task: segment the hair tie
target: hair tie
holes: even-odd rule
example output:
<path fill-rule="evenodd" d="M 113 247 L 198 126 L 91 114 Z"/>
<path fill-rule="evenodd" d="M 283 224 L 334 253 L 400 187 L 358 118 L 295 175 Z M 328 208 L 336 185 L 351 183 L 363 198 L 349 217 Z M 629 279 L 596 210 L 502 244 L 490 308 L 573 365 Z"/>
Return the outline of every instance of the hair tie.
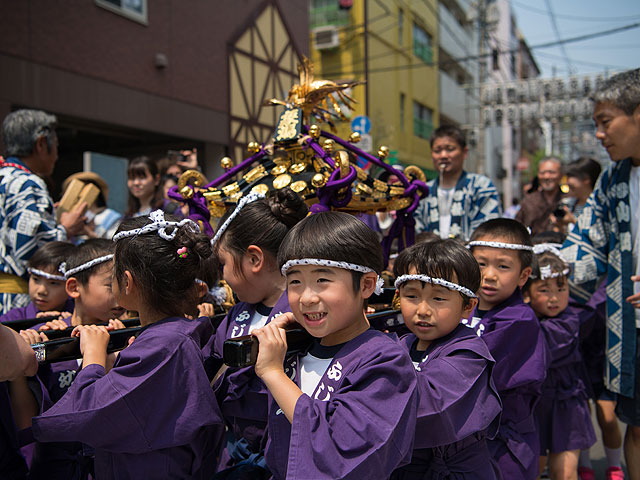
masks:
<path fill-rule="evenodd" d="M 537 279 L 543 281 L 549 279 L 556 278 L 569 275 L 571 269 L 567 268 L 564 269 L 560 272 L 553 272 L 551 266 L 552 265 L 546 265 L 539 268 L 540 272 L 540 276 L 539 278 L 535 275 L 529 275 L 533 279 Z"/>
<path fill-rule="evenodd" d="M 177 250 L 178 257 L 183 259 L 187 257 L 188 256 L 188 252 L 186 247 L 184 246 Z"/>
<path fill-rule="evenodd" d="M 64 274 L 65 279 L 67 279 L 79 272 L 90 268 L 101 263 L 111 260 L 115 256 L 112 254 L 108 254 L 91 260 L 72 269 L 68 270 L 66 269 L 67 265 L 65 261 L 60 264 L 59 271 Z"/>
<path fill-rule="evenodd" d="M 179 227 L 187 226 L 197 233 L 200 233 L 200 228 L 192 219 L 184 219 L 179 222 L 165 220 L 163 210 L 155 210 L 148 216 L 152 223 L 147 224 L 140 228 L 129 230 L 119 232 L 113 236 L 113 241 L 116 242 L 123 238 L 130 237 L 157 231 L 158 235 L 165 240 L 170 241 L 174 239 L 177 233 Z M 171 234 L 166 232 L 166 227 L 175 227 Z"/>
<path fill-rule="evenodd" d="M 417 280 L 423 282 L 442 286 L 450 290 L 458 291 L 460 293 L 471 298 L 476 298 L 477 296 L 473 291 L 461 285 L 439 278 L 433 278 L 425 275 L 417 274 L 408 274 L 406 275 L 402 275 L 397 278 L 394 284 L 395 288 L 397 289 L 403 284 L 410 281 Z"/>
<path fill-rule="evenodd" d="M 241 209 L 248 204 L 260 199 L 265 198 L 264 194 L 257 192 L 252 192 L 247 195 L 248 196 L 241 198 L 233 211 L 221 226 L 219 227 L 211 241 L 211 245 L 214 246 L 224 233 L 230 224 L 233 219 L 240 213 Z"/>
<path fill-rule="evenodd" d="M 368 267 L 346 262 L 336 261 L 324 259 L 294 259 L 286 262 L 281 268 L 281 274 L 284 276 L 291 267 L 298 265 L 314 265 L 338 268 L 365 273 L 376 272 L 372 269 Z M 378 274 L 376 282 L 375 294 L 380 295 L 383 291 L 384 281 Z"/>
<path fill-rule="evenodd" d="M 497 248 L 516 250 L 533 251 L 533 246 L 518 244 L 500 242 L 490 241 L 472 241 L 467 244 L 467 249 L 476 246 L 481 246 Z"/>
<path fill-rule="evenodd" d="M 559 244 L 553 243 L 543 243 L 535 245 L 534 244 L 533 251 L 534 254 L 539 255 L 545 252 L 549 252 L 562 259 L 562 255 L 558 247 Z"/>

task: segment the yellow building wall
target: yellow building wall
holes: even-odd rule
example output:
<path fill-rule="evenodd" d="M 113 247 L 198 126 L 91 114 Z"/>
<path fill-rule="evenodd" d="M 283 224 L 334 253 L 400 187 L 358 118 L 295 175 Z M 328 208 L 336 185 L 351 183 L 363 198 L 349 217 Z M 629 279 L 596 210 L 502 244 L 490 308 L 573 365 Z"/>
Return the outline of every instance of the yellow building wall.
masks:
<path fill-rule="evenodd" d="M 414 111 L 413 102 L 416 101 L 432 110 L 434 129 L 439 118 L 438 105 L 438 77 L 437 0 L 410 2 L 403 0 L 382 0 L 367 2 L 368 34 L 368 80 L 366 84 L 354 87 L 351 94 L 358 102 L 350 116 L 365 115 L 365 87 L 369 93 L 369 115 L 372 125 L 373 155 L 380 145 L 387 145 L 391 151 L 395 151 L 399 162 L 406 165 L 413 164 L 426 169 L 433 168 L 428 140 L 414 135 Z M 355 0 L 349 14 L 349 25 L 339 27 L 340 46 L 330 50 L 317 50 L 314 45 L 312 31 L 311 46 L 312 60 L 315 65 L 316 78 L 325 78 L 333 80 L 365 80 L 364 0 Z M 414 22 L 428 32 L 432 40 L 432 60 L 429 65 L 413 53 L 413 26 Z M 338 124 L 338 135 L 348 137 L 350 130 L 349 121 Z M 398 14 L 400 8 L 403 12 L 402 42 L 399 41 Z M 403 121 L 401 122 L 400 93 L 405 97 Z"/>

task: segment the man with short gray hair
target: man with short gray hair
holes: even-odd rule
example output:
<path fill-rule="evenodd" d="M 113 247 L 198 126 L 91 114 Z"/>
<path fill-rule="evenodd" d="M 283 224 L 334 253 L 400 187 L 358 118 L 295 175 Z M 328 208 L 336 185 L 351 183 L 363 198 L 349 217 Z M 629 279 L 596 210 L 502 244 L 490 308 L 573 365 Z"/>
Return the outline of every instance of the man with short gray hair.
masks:
<path fill-rule="evenodd" d="M 3 121 L 3 137 L 7 157 L 0 162 L 0 315 L 13 308 L 24 306 L 29 302 L 26 263 L 36 250 L 48 241 L 65 240 L 69 236 L 81 233 L 85 227 L 84 219 L 85 204 L 61 215 L 60 224 L 56 223 L 52 199 L 42 178 L 51 175 L 58 157 L 58 139 L 55 131 L 56 117 L 42 111 L 25 109 L 10 113 Z"/>

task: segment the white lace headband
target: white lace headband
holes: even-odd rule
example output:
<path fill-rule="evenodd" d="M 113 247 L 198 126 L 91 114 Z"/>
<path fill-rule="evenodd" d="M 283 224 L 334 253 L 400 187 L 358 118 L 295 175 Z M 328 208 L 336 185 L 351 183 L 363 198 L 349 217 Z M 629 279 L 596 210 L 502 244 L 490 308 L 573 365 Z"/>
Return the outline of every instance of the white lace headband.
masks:
<path fill-rule="evenodd" d="M 140 228 L 129 230 L 119 232 L 113 236 L 113 241 L 116 242 L 123 238 L 130 237 L 157 231 L 159 236 L 165 240 L 170 241 L 174 239 L 177 233 L 179 227 L 187 225 L 195 231 L 199 233 L 201 228 L 191 219 L 184 219 L 178 222 L 165 220 L 163 210 L 155 210 L 149 215 L 149 219 L 153 222 L 143 226 Z M 174 229 L 170 235 L 166 231 L 166 227 L 174 227 Z"/>
<path fill-rule="evenodd" d="M 466 296 L 471 298 L 475 298 L 477 297 L 475 293 L 466 287 L 460 285 L 440 278 L 433 278 L 425 275 L 415 274 L 408 274 L 406 275 L 402 275 L 397 278 L 394 284 L 395 288 L 397 289 L 404 283 L 415 280 L 436 285 L 439 285 L 451 290 L 457 291 Z"/>
<path fill-rule="evenodd" d="M 281 268 L 281 273 L 284 277 L 287 271 L 292 267 L 298 265 L 314 265 L 338 268 L 365 273 L 375 272 L 372 268 L 346 262 L 336 261 L 324 259 L 294 259 L 286 262 Z M 378 296 L 382 293 L 384 285 L 384 281 L 378 274 L 377 279 L 375 292 Z"/>
<path fill-rule="evenodd" d="M 533 253 L 537 255 L 547 252 L 551 253 L 555 255 L 560 258 L 562 258 L 562 254 L 558 248 L 559 245 L 561 248 L 561 244 L 551 243 L 543 243 L 534 245 L 533 249 Z"/>
<path fill-rule="evenodd" d="M 72 269 L 68 270 L 66 268 L 66 262 L 62 262 L 58 270 L 64 274 L 65 279 L 67 279 L 79 272 L 90 268 L 101 263 L 111 260 L 114 256 L 113 254 L 110 254 L 91 260 Z"/>
<path fill-rule="evenodd" d="M 548 279 L 561 277 L 562 276 L 566 276 L 570 274 L 570 269 L 568 268 L 563 269 L 561 272 L 553 272 L 550 265 L 545 265 L 547 266 L 540 267 L 540 276 L 539 280 L 543 281 Z M 538 277 L 534 275 L 529 275 L 533 279 L 538 279 Z"/>
<path fill-rule="evenodd" d="M 38 269 L 32 268 L 28 268 L 27 270 L 29 274 L 37 275 L 38 276 L 51 280 L 64 281 L 66 280 L 65 276 L 51 274 Z"/>
<path fill-rule="evenodd" d="M 233 220 L 240 212 L 246 205 L 260 199 L 265 198 L 264 194 L 256 192 L 252 192 L 245 197 L 241 198 L 233 211 L 225 221 L 218 229 L 211 241 L 211 245 L 214 246 L 224 233 L 230 224 Z"/>
<path fill-rule="evenodd" d="M 533 247 L 527 245 L 507 243 L 502 242 L 486 241 L 472 241 L 467 244 L 467 249 L 476 246 L 481 246 L 497 248 L 516 250 L 533 251 Z"/>

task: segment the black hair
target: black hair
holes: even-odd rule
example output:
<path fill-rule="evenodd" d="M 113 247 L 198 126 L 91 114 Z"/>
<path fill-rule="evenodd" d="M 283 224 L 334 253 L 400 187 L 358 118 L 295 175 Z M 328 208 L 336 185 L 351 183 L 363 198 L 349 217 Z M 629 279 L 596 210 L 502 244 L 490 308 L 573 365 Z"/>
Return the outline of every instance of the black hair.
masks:
<path fill-rule="evenodd" d="M 60 241 L 52 241 L 46 243 L 37 250 L 27 262 L 27 267 L 41 270 L 45 270 L 49 268 L 53 269 L 56 275 L 62 275 L 58 270 L 61 263 L 68 262 L 70 256 L 76 247 L 72 243 Z"/>
<path fill-rule="evenodd" d="M 562 286 L 566 284 L 568 280 L 569 273 L 563 274 L 566 269 L 570 268 L 568 264 L 562 259 L 553 253 L 546 251 L 540 254 L 534 255 L 533 266 L 532 272 L 529 278 L 523 288 L 523 292 L 528 291 L 533 283 L 540 280 L 541 276 L 540 267 L 544 267 L 549 266 L 552 273 L 561 274 L 556 278 L 558 285 Z"/>
<path fill-rule="evenodd" d="M 283 240 L 277 257 L 279 269 L 289 260 L 308 258 L 321 259 L 345 262 L 367 267 L 380 274 L 384 268 L 382 249 L 375 232 L 368 227 L 362 220 L 344 212 L 330 211 L 310 215 L 293 227 Z M 352 273 L 354 292 L 359 291 L 362 273 L 354 271 L 349 271 Z"/>
<path fill-rule="evenodd" d="M 507 218 L 495 218 L 487 221 L 481 224 L 472 234 L 470 241 L 485 239 L 492 241 L 495 239 L 503 239 L 511 243 L 520 245 L 533 246 L 531 236 L 527 228 L 520 222 L 516 220 Z M 517 250 L 521 265 L 521 271 L 527 267 L 532 267 L 533 255 L 532 251 L 526 250 Z"/>
<path fill-rule="evenodd" d="M 463 149 L 467 147 L 466 137 L 463 131 L 459 127 L 452 125 L 444 125 L 439 127 L 433 131 L 430 137 L 430 146 L 433 147 L 435 140 L 440 138 L 447 137 L 451 138 Z"/>
<path fill-rule="evenodd" d="M 90 239 L 75 247 L 66 262 L 66 270 L 68 271 L 90 261 L 113 253 L 114 249 L 114 245 L 112 241 L 107 239 L 95 238 L 97 239 Z M 80 285 L 84 285 L 88 284 L 90 277 L 94 275 L 109 262 L 102 262 L 72 275 Z"/>
<path fill-rule="evenodd" d="M 195 281 L 203 270 L 204 260 L 211 256 L 212 250 L 209 237 L 194 230 L 190 223 L 179 227 L 173 240 L 166 240 L 156 231 L 123 238 L 116 242 L 114 276 L 119 285 L 123 285 L 126 271 L 130 272 L 137 285 L 143 301 L 153 309 L 168 316 L 181 316 L 191 311 L 198 302 L 198 292 Z M 140 228 L 151 223 L 149 216 L 142 216 L 123 221 L 116 233 Z M 182 219 L 172 215 L 166 215 L 165 220 L 178 222 Z M 177 251 L 186 247 L 186 255 L 182 258 Z M 171 235 L 176 227 L 166 227 L 166 233 Z"/>
<path fill-rule="evenodd" d="M 148 156 L 141 156 L 132 159 L 129 163 L 127 171 L 128 179 L 142 178 L 146 177 L 148 172 L 154 179 L 159 175 L 159 170 L 156 162 Z M 127 208 L 125 212 L 125 216 L 131 216 L 135 214 L 139 211 L 141 205 L 139 199 L 132 195 L 129 190 L 127 205 Z M 155 188 L 154 196 L 151 201 L 152 210 L 160 207 L 163 202 L 163 193 L 159 183 Z"/>
<path fill-rule="evenodd" d="M 568 164 L 565 170 L 565 175 L 568 177 L 573 177 L 582 180 L 589 179 L 592 191 L 602 170 L 601 164 L 594 159 L 589 157 L 581 157 Z"/>
<path fill-rule="evenodd" d="M 561 232 L 557 232 L 548 230 L 539 233 L 534 236 L 532 240 L 534 244 L 550 243 L 563 244 L 565 237 Z"/>
<path fill-rule="evenodd" d="M 426 242 L 416 244 L 402 251 L 395 260 L 393 272 L 395 277 L 410 274 L 413 269 L 416 274 L 426 275 L 433 278 L 439 278 L 462 285 L 475 293 L 480 288 L 481 280 L 481 272 L 477 262 L 469 250 L 459 242 L 453 239 L 433 239 Z M 470 298 L 461 293 L 464 307 L 469 304 Z"/>
<path fill-rule="evenodd" d="M 270 193 L 266 198 L 257 200 L 246 205 L 232 221 L 216 245 L 216 249 L 223 248 L 233 256 L 236 270 L 241 274 L 241 260 L 250 245 L 255 245 L 271 256 L 275 262 L 281 243 L 291 228 L 308 214 L 308 208 L 301 197 L 287 187 Z M 221 226 L 234 209 L 230 209 L 220 221 Z"/>

